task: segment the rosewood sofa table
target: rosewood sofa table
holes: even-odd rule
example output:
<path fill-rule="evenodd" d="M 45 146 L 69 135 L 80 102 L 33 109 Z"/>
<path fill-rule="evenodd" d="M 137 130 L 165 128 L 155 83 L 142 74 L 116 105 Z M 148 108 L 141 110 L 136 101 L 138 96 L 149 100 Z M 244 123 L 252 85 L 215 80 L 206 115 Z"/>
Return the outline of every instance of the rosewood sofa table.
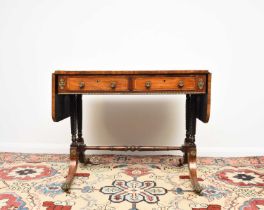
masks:
<path fill-rule="evenodd" d="M 71 122 L 71 136 L 72 142 L 70 146 L 70 164 L 68 174 L 65 183 L 61 186 L 65 192 L 69 191 L 72 182 L 76 172 L 79 161 L 85 164 L 92 164 L 89 158 L 85 159 L 85 150 L 138 151 L 156 151 L 179 150 L 183 152 L 183 157 L 180 161 L 180 165 L 188 164 L 190 176 L 194 191 L 199 194 L 202 190 L 198 182 L 197 175 L 196 150 L 195 138 L 196 128 L 196 118 L 207 124 L 210 115 L 211 81 L 211 73 L 205 70 L 161 70 L 159 71 L 55 71 L 52 75 L 52 115 L 53 121 L 57 122 L 69 117 Z M 82 94 L 176 94 L 182 94 L 186 95 L 186 137 L 183 146 L 85 146 L 82 134 Z"/>

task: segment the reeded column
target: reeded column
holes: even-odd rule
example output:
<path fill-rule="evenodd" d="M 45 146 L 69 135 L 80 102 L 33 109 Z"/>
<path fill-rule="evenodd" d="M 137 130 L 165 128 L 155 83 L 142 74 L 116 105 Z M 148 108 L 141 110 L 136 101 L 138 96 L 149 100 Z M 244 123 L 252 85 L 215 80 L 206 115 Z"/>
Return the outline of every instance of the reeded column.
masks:
<path fill-rule="evenodd" d="M 77 139 L 79 155 L 79 161 L 82 163 L 86 162 L 85 161 L 85 147 L 84 140 L 82 136 L 82 96 L 83 95 L 79 94 L 77 96 L 77 124 L 78 128 L 77 135 Z"/>
<path fill-rule="evenodd" d="M 77 96 L 76 94 L 71 96 L 71 102 L 70 100 L 71 104 L 70 103 L 71 114 L 70 118 L 71 124 L 71 131 L 72 139 L 71 148 L 73 145 L 73 147 L 77 146 L 77 135 L 76 137 L 77 133 Z"/>
<path fill-rule="evenodd" d="M 185 139 L 184 146 L 189 147 L 196 147 L 195 143 L 196 125 L 196 96 L 194 95 L 187 94 L 186 97 L 186 137 Z M 187 163 L 187 152 L 185 152 L 184 155 L 184 163 Z"/>

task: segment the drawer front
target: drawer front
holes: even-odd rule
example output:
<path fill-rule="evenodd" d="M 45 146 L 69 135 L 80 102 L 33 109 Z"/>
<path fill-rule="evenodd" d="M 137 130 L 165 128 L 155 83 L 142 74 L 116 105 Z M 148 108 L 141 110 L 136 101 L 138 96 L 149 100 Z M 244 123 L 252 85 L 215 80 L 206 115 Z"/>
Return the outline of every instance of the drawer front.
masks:
<path fill-rule="evenodd" d="M 135 77 L 133 81 L 133 90 L 136 91 L 142 92 L 151 91 L 174 91 L 201 92 L 201 93 L 205 91 L 205 86 L 206 78 L 203 76 L 198 77 L 194 76 L 185 76 L 165 77 L 167 76 L 161 77 L 145 77 L 141 76 L 143 77 Z"/>
<path fill-rule="evenodd" d="M 67 77 L 63 77 L 63 76 L 58 79 L 58 92 L 62 93 L 69 92 L 111 92 L 128 91 L 128 79 L 127 77 L 119 76 L 98 76 L 87 76 L 73 77 L 75 76 Z"/>

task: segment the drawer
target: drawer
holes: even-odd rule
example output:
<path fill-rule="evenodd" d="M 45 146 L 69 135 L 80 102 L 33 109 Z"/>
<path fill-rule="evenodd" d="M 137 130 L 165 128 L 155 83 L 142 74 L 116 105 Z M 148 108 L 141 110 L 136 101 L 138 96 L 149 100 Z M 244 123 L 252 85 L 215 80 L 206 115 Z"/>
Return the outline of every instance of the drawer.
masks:
<path fill-rule="evenodd" d="M 63 76 L 58 78 L 58 92 L 62 93 L 67 92 L 111 92 L 128 91 L 128 78 L 124 76 L 81 76 L 77 77 L 77 76 Z"/>
<path fill-rule="evenodd" d="M 203 76 L 195 77 L 197 76 L 173 76 L 169 77 L 165 76 L 153 77 L 147 77 L 141 76 L 143 77 L 135 77 L 133 80 L 133 90 L 136 91 L 144 92 L 149 91 L 179 91 L 200 92 L 204 92 L 205 90 L 205 86 L 206 78 Z"/>

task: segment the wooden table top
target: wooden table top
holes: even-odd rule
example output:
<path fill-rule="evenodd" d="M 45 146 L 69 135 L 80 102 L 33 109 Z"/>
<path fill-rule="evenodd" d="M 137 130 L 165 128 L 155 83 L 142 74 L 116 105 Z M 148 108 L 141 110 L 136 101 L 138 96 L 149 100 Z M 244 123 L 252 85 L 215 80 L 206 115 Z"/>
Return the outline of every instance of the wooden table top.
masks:
<path fill-rule="evenodd" d="M 140 75 L 145 74 L 150 75 L 169 74 L 206 74 L 211 73 L 207 70 L 92 70 L 86 71 L 88 70 L 78 71 L 80 70 L 76 71 L 70 70 L 71 71 L 61 70 L 57 70 L 53 73 L 57 74 L 70 75 L 74 74 L 75 75 L 81 74 L 79 75 L 106 75 L 104 74 L 111 75 L 119 74 L 128 75 Z"/>

